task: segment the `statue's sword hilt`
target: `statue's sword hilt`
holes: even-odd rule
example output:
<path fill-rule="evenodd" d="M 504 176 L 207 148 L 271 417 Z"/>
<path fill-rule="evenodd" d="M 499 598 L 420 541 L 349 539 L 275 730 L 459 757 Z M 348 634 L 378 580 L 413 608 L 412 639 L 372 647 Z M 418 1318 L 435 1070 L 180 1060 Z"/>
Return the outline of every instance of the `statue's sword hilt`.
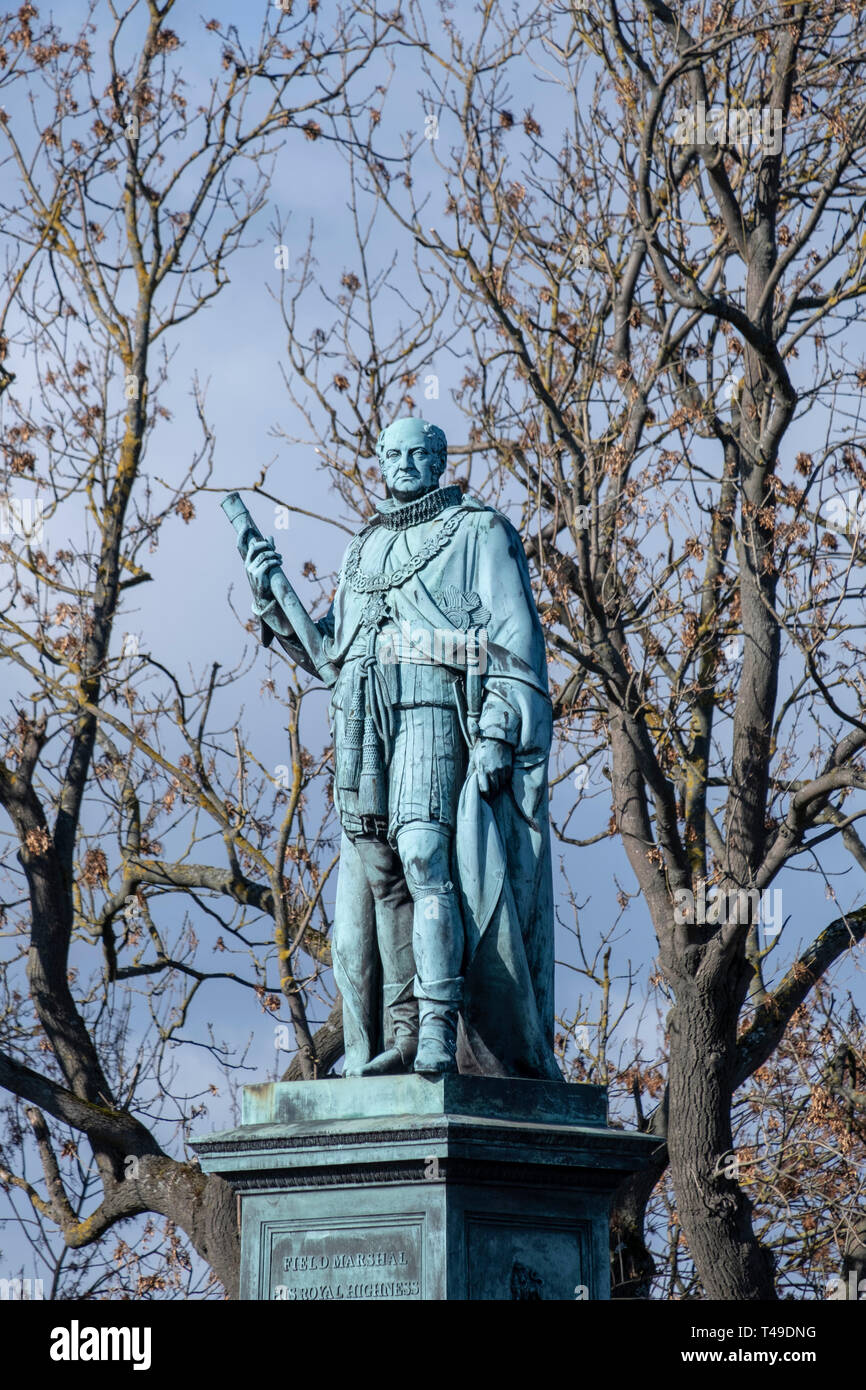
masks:
<path fill-rule="evenodd" d="M 329 686 L 333 686 L 339 674 L 338 670 L 325 656 L 321 634 L 281 569 L 275 569 L 270 574 L 271 590 L 275 599 L 283 610 L 300 644 L 304 649 L 320 678 Z M 252 542 L 263 538 L 239 494 L 233 492 L 228 494 L 221 504 L 238 537 L 238 547 L 241 553 L 245 557 Z"/>

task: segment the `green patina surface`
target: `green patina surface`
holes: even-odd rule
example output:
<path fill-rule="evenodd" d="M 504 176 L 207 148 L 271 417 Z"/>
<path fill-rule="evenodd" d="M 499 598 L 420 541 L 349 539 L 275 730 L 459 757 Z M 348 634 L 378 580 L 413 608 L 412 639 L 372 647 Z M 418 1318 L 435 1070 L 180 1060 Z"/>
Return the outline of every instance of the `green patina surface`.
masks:
<path fill-rule="evenodd" d="M 192 1140 L 204 1171 L 226 1178 L 241 1195 L 241 1297 L 277 1301 L 535 1300 L 606 1299 L 609 1295 L 609 1196 L 622 1179 L 645 1164 L 656 1140 L 609 1127 L 604 1087 L 480 1077 L 402 1075 L 296 1083 L 269 1083 L 245 1088 L 242 1126 Z"/>

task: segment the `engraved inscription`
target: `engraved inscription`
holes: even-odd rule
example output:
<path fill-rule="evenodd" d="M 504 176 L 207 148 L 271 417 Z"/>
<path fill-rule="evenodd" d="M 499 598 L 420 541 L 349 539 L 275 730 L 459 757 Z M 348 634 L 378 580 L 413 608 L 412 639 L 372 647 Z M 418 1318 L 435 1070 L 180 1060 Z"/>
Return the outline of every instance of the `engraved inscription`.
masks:
<path fill-rule="evenodd" d="M 342 1230 L 331 1228 L 306 1228 L 276 1235 L 273 1245 L 273 1263 L 272 1298 L 281 1301 L 324 1301 L 420 1299 L 422 1295 L 421 1280 L 421 1238 L 419 1228 L 413 1224 L 373 1230 L 354 1227 Z"/>

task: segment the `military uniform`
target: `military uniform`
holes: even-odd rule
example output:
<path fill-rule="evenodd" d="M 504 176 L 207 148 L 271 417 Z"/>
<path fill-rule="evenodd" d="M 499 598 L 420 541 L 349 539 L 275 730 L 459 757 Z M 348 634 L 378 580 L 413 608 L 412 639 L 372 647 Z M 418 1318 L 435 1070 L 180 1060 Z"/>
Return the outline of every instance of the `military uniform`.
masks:
<path fill-rule="evenodd" d="M 513 1018 L 503 1008 L 491 1033 L 471 1011 L 466 1023 L 485 1062 L 470 1069 L 532 1075 L 556 1075 L 548 1038 L 552 1032 L 552 921 L 534 923 L 535 910 L 551 915 L 546 817 L 546 762 L 551 727 L 543 637 L 532 599 L 522 544 L 504 517 L 449 486 L 403 504 L 388 500 L 348 547 L 330 612 L 318 624 L 327 658 L 339 671 L 330 706 L 335 752 L 334 802 L 344 831 L 332 948 L 335 978 L 343 996 L 347 1072 L 360 1070 L 379 1049 L 395 1042 L 408 1057 L 417 1031 L 417 1007 L 455 1022 L 462 996 L 463 908 L 468 913 L 469 953 L 474 955 L 489 921 L 505 921 L 508 938 L 497 952 L 507 976 L 497 987 L 501 1003 L 513 981 L 537 974 L 538 999 L 514 1005 Z M 514 748 L 524 810 L 510 797 L 523 820 L 538 832 L 527 852 L 523 825 L 510 833 L 524 859 L 520 872 L 536 876 L 489 910 L 480 927 L 471 884 L 460 882 L 452 856 L 461 796 L 470 769 L 470 745 L 479 736 L 500 739 Z M 418 883 L 396 854 L 402 831 L 418 825 L 440 829 L 447 842 L 450 867 L 440 883 Z M 265 625 L 266 642 L 275 630 L 288 653 L 303 658 L 274 600 L 253 605 Z M 515 924 L 514 893 L 536 895 L 523 928 Z M 479 660 L 478 633 L 496 636 L 489 667 Z M 456 967 L 448 939 L 460 942 Z M 371 957 L 382 963 L 378 978 L 371 970 Z M 467 843 L 474 842 L 475 828 L 467 825 Z"/>

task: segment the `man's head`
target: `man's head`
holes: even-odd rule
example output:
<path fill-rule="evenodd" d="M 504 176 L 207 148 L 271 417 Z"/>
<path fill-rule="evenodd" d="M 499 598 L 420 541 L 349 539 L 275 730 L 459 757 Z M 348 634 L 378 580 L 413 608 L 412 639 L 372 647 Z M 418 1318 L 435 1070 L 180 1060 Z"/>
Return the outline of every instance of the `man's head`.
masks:
<path fill-rule="evenodd" d="M 377 454 L 384 479 L 393 497 L 401 503 L 421 496 L 437 486 L 446 465 L 447 440 L 443 431 L 437 426 L 416 418 L 404 418 L 394 422 L 380 433 L 377 443 Z"/>

